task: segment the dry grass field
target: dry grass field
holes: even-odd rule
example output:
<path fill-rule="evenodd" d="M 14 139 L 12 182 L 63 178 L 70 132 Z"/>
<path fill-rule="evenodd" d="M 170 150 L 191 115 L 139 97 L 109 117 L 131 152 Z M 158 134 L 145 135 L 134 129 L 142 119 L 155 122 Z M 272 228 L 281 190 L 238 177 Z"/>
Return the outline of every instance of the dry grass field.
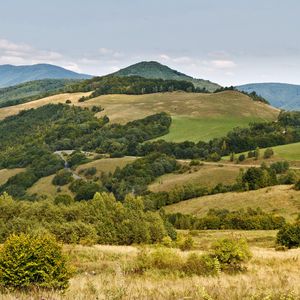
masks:
<path fill-rule="evenodd" d="M 249 122 L 258 121 L 266 121 L 275 120 L 279 114 L 279 110 L 259 102 L 252 101 L 249 97 L 241 93 L 234 91 L 228 91 L 214 94 L 174 92 L 159 93 L 142 95 L 106 95 L 94 98 L 85 102 L 77 102 L 80 97 L 89 95 L 89 93 L 62 94 L 48 97 L 23 104 L 0 109 L 0 120 L 7 116 L 16 114 L 21 110 L 39 107 L 48 103 L 64 103 L 68 100 L 71 100 L 72 104 L 84 107 L 90 107 L 96 105 L 100 105 L 105 109 L 96 116 L 107 115 L 112 122 L 123 124 L 133 120 L 140 119 L 152 114 L 164 111 L 171 114 L 173 118 L 173 122 L 170 129 L 170 133 L 163 138 L 170 141 L 179 141 L 189 140 L 193 141 L 206 140 L 224 135 L 233 128 L 239 126 L 247 126 Z"/>
<path fill-rule="evenodd" d="M 68 194 L 72 196 L 73 196 L 72 192 L 68 189 L 68 185 L 62 186 L 60 188 L 60 192 L 58 192 L 57 187 L 52 184 L 52 181 L 55 175 L 49 175 L 51 176 L 44 177 L 40 179 L 31 187 L 27 190 L 28 195 L 32 195 L 36 194 L 38 196 L 56 197 L 58 194 Z"/>
<path fill-rule="evenodd" d="M 174 173 L 164 175 L 156 179 L 156 181 L 149 186 L 149 189 L 154 192 L 171 190 L 177 186 L 180 186 L 188 184 L 196 184 L 201 186 L 212 187 L 216 186 L 218 183 L 229 184 L 233 184 L 236 180 L 239 173 L 239 167 L 222 165 L 210 165 L 206 164 L 204 165 L 191 168 L 191 170 L 186 172 L 182 174 Z"/>
<path fill-rule="evenodd" d="M 243 192 L 233 192 L 221 194 L 211 195 L 184 201 L 164 207 L 167 213 L 173 213 L 180 212 L 186 214 L 191 214 L 200 217 L 206 215 L 209 209 L 213 208 L 235 210 L 250 207 L 255 209 L 259 207 L 264 211 L 278 214 L 283 216 L 288 220 L 294 220 L 300 212 L 300 191 L 293 190 L 292 186 L 282 185 L 284 186 L 277 186 L 265 188 L 253 191 Z"/>
<path fill-rule="evenodd" d="M 1 169 L 0 172 L 0 186 L 6 183 L 9 178 L 21 172 L 25 171 L 25 169 L 21 168 L 16 168 L 12 169 Z"/>
<path fill-rule="evenodd" d="M 81 165 L 77 167 L 76 172 L 78 174 L 83 170 L 93 167 L 95 167 L 97 171 L 96 175 L 98 176 L 102 173 L 100 172 L 109 173 L 109 172 L 113 173 L 117 167 L 123 168 L 123 167 L 137 159 L 136 157 L 124 156 L 126 157 L 118 158 L 105 158 L 97 160 L 84 164 Z"/>
<path fill-rule="evenodd" d="M 17 114 L 21 111 L 23 110 L 27 110 L 33 108 L 37 108 L 44 105 L 51 103 L 56 104 L 60 103 L 64 103 L 67 101 L 65 100 L 70 100 L 74 104 L 79 104 L 77 100 L 83 96 L 88 96 L 92 92 L 88 92 L 86 93 L 68 93 L 51 96 L 37 100 L 18 105 L 1 108 L 0 109 L 0 120 L 4 119 L 5 117 Z"/>
<path fill-rule="evenodd" d="M 8 293 L 1 296 L 2 300 L 11 300 L 15 299 L 26 300 L 32 299 L 37 300 L 43 299 L 48 300 L 78 300 L 97 299 L 105 300 L 109 299 L 132 300 L 164 300 L 185 299 L 208 300 L 296 300 L 300 299 L 299 271 L 300 267 L 300 249 L 290 250 L 286 252 L 277 252 L 273 249 L 269 249 L 255 246 L 250 242 L 253 257 L 247 266 L 247 271 L 233 275 L 222 273 L 217 277 L 189 276 L 176 273 L 163 273 L 152 269 L 143 274 L 136 274 L 124 272 L 126 266 L 135 259 L 140 248 L 133 246 L 65 246 L 65 251 L 70 257 L 71 265 L 75 266 L 76 271 L 70 283 L 70 287 L 64 295 L 53 292 L 36 292 L 31 294 L 19 293 Z M 198 238 L 200 243 L 205 237 L 205 233 Z M 180 255 L 185 256 L 189 253 L 177 251 Z M 192 250 L 203 254 L 203 250 Z M 267 237 L 270 236 L 270 232 L 265 232 Z M 224 234 L 233 234 L 236 232 L 229 232 Z M 263 238 L 263 233 L 259 234 Z"/>

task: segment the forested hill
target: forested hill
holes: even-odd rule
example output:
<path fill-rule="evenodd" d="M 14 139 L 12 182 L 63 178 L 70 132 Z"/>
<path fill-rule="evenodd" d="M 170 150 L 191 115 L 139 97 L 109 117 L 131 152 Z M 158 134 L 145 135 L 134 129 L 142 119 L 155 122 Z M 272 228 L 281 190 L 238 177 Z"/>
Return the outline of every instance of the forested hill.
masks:
<path fill-rule="evenodd" d="M 91 75 L 80 74 L 63 68 L 58 66 L 47 64 L 37 64 L 35 65 L 26 65 L 22 66 L 6 65 L 0 65 L 0 87 L 6 87 L 15 85 L 29 81 L 45 79 L 82 79 L 91 78 Z"/>
<path fill-rule="evenodd" d="M 32 81 L 0 89 L 0 107 L 3 107 L 15 105 L 28 102 L 48 96 L 56 93 L 63 92 L 67 86 L 78 82 L 81 80 L 67 79 L 45 79 L 41 80 Z"/>
<path fill-rule="evenodd" d="M 221 86 L 208 80 L 196 79 L 192 77 L 172 69 L 167 66 L 154 61 L 143 61 L 122 69 L 113 75 L 120 76 L 139 76 L 147 78 L 158 78 L 166 80 L 182 80 L 192 82 L 195 88 L 205 89 L 210 92 L 213 92 Z"/>

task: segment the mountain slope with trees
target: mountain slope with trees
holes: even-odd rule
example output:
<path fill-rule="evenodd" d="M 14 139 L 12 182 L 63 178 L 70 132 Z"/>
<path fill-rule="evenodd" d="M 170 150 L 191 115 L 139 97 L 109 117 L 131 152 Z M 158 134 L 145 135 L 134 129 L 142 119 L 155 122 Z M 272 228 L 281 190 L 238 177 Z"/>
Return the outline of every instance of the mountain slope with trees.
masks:
<path fill-rule="evenodd" d="M 139 76 L 147 78 L 158 78 L 166 80 L 176 80 L 192 82 L 195 88 L 205 89 L 210 92 L 213 92 L 221 86 L 208 80 L 201 79 L 197 79 L 177 71 L 170 68 L 157 62 L 153 61 L 143 61 L 130 66 L 120 70 L 114 73 L 114 75 L 119 76 Z"/>

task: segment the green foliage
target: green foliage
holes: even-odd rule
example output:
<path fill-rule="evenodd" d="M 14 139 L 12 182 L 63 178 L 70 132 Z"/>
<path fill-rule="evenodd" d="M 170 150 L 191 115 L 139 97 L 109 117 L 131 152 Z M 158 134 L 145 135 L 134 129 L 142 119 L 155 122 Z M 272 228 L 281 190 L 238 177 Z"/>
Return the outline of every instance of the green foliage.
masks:
<path fill-rule="evenodd" d="M 179 166 L 175 159 L 168 156 L 164 154 L 154 153 L 141 158 L 136 160 L 132 163 L 127 165 L 121 171 L 118 167 L 114 173 L 111 182 L 107 182 L 107 186 L 111 186 L 112 192 L 116 195 L 118 199 L 124 199 L 125 195 L 129 193 L 140 195 L 144 193 L 147 189 L 148 184 L 154 181 L 154 179 L 164 174 L 173 172 L 179 168 Z"/>
<path fill-rule="evenodd" d="M 210 209 L 208 213 L 205 217 L 199 218 L 195 217 L 191 215 L 178 213 L 168 215 L 168 219 L 172 225 L 173 224 L 175 228 L 180 229 L 196 229 L 200 230 L 213 229 L 226 229 L 249 230 L 272 230 L 282 228 L 285 224 L 285 220 L 283 217 L 279 216 L 273 214 L 265 213 L 259 209 L 254 210 L 249 208 L 246 211 L 244 210 L 233 211 L 231 212 L 225 209 Z"/>
<path fill-rule="evenodd" d="M 282 229 L 281 228 L 277 234 L 277 243 L 281 245 L 285 246 L 289 248 L 295 248 L 300 247 L 300 222 L 298 221 L 297 223 L 293 224 L 286 224 Z"/>
<path fill-rule="evenodd" d="M 45 97 L 58 93 L 61 93 L 65 91 L 66 86 L 79 82 L 75 80 L 61 79 L 44 79 L 40 80 L 32 81 L 13 86 L 0 89 L 0 107 L 4 107 L 16 105 L 39 99 Z"/>
<path fill-rule="evenodd" d="M 270 166 L 270 169 L 274 170 L 276 174 L 280 174 L 284 173 L 289 170 L 289 162 L 285 161 L 279 161 L 274 163 L 273 162 Z"/>
<path fill-rule="evenodd" d="M 56 242 L 54 238 L 48 235 L 33 236 L 22 234 L 20 235 L 13 235 L 8 238 L 0 250 L 0 285 L 9 289 L 27 289 L 34 288 L 57 289 L 64 290 L 68 287 L 68 283 L 70 276 L 70 271 L 65 257 L 62 253 L 62 246 Z"/>
<path fill-rule="evenodd" d="M 254 190 L 268 186 L 275 185 L 277 182 L 276 174 L 273 169 L 267 168 L 260 168 L 252 167 L 248 169 L 247 170 L 243 176 L 242 181 L 243 184 L 245 189 Z"/>
<path fill-rule="evenodd" d="M 54 178 L 53 177 L 52 183 L 55 185 L 62 186 L 67 184 L 71 182 L 73 177 L 72 178 L 72 173 L 68 170 L 64 169 L 59 171 L 58 171 Z"/>
<path fill-rule="evenodd" d="M 251 259 L 252 255 L 250 251 L 247 242 L 243 239 L 228 238 L 221 240 L 217 241 L 213 246 L 212 257 L 216 258 L 220 263 L 221 269 L 227 271 L 239 271 L 243 270 L 245 264 Z"/>
<path fill-rule="evenodd" d="M 264 159 L 268 159 L 272 157 L 274 154 L 273 149 L 271 148 L 267 148 L 264 152 L 264 157 L 263 155 Z"/>
<path fill-rule="evenodd" d="M 133 243 L 160 243 L 162 239 L 170 234 L 171 238 L 174 238 L 170 223 L 167 223 L 158 212 L 145 212 L 142 199 L 131 196 L 126 197 L 123 204 L 115 199 L 114 195 L 104 193 L 100 194 L 96 193 L 91 201 L 76 201 L 65 195 L 58 196 L 53 202 L 49 200 L 42 200 L 33 202 L 25 201 L 15 201 L 6 194 L 0 197 L 0 243 L 6 240 L 9 235 L 15 233 L 30 233 L 48 231 L 56 236 L 56 238 L 65 243 L 70 243 L 93 244 L 97 243 L 104 244 L 114 244 L 129 245 Z"/>
<path fill-rule="evenodd" d="M 183 268 L 185 273 L 189 275 L 210 276 L 215 276 L 220 274 L 220 264 L 217 258 L 213 257 L 209 255 L 200 255 L 196 253 L 192 253 L 188 255 L 187 260 Z"/>
<path fill-rule="evenodd" d="M 91 79 L 86 80 L 76 85 L 69 86 L 69 90 L 72 92 L 80 92 L 93 91 L 91 95 L 87 98 L 83 98 L 82 101 L 102 95 L 109 94 L 145 94 L 161 92 L 174 91 L 180 90 L 190 92 L 194 92 L 195 90 L 194 86 L 191 82 L 174 80 L 152 79 L 137 76 L 121 77 L 113 75 L 109 75 L 101 77 L 95 77 Z"/>
<path fill-rule="evenodd" d="M 188 237 L 181 239 L 183 240 L 179 242 L 179 246 L 180 250 L 185 251 L 193 249 L 194 245 L 194 241 L 191 235 L 186 236 Z"/>

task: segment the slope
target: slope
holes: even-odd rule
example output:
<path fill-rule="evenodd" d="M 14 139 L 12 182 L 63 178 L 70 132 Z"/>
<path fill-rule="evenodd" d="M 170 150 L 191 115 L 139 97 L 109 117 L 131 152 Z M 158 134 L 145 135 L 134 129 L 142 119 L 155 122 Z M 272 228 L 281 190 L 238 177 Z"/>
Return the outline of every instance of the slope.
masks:
<path fill-rule="evenodd" d="M 232 192 L 223 194 L 219 194 L 197 198 L 185 201 L 165 207 L 166 213 L 174 213 L 179 212 L 185 214 L 190 214 L 201 217 L 206 215 L 209 209 L 219 209 L 238 210 L 243 208 L 245 209 L 249 207 L 255 209 L 259 207 L 265 211 L 279 214 L 290 220 L 292 220 L 296 218 L 300 211 L 300 191 L 296 191 L 290 186 L 275 186 L 253 191 L 243 192 Z"/>
<path fill-rule="evenodd" d="M 260 102 L 256 102 L 247 96 L 236 91 L 227 91 L 214 94 L 175 92 L 160 93 L 141 95 L 105 95 L 94 98 L 84 102 L 77 102 L 80 97 L 89 95 L 90 93 L 61 94 L 6 108 L 0 108 L 0 120 L 10 115 L 16 114 L 21 110 L 39 107 L 48 103 L 63 103 L 67 100 L 71 100 L 72 104 L 84 107 L 91 107 L 95 105 L 101 106 L 104 110 L 96 115 L 100 116 L 106 115 L 110 118 L 111 122 L 124 124 L 130 121 L 143 118 L 152 114 L 164 111 L 171 114 L 173 121 L 168 135 L 163 138 L 172 141 L 180 141 L 189 140 L 193 141 L 204 140 L 222 136 L 234 127 L 241 126 L 247 126 L 249 122 L 274 120 L 278 117 L 279 110 Z"/>
<path fill-rule="evenodd" d="M 47 64 L 38 64 L 34 65 L 28 65 L 20 66 L 8 65 L 4 65 L 0 66 L 0 87 L 6 87 L 18 84 L 29 81 L 44 79 L 82 79 L 91 78 L 91 75 L 80 74 L 63 68 L 58 66 Z"/>
<path fill-rule="evenodd" d="M 252 92 L 254 91 L 266 99 L 274 106 L 282 109 L 289 110 L 300 110 L 300 85 L 296 85 L 281 83 L 253 83 L 251 84 L 247 84 L 235 87 L 239 90 L 247 92 Z"/>
<path fill-rule="evenodd" d="M 221 86 L 208 80 L 200 79 L 196 79 L 192 77 L 179 72 L 157 62 L 153 61 L 143 61 L 130 66 L 120 70 L 114 73 L 114 75 L 121 76 L 139 76 L 147 78 L 158 78 L 166 80 L 182 80 L 192 82 L 194 86 L 200 88 L 204 88 L 210 92 L 214 91 Z"/>
<path fill-rule="evenodd" d="M 48 96 L 51 94 L 57 93 L 64 90 L 68 85 L 78 82 L 78 80 L 70 79 L 44 79 L 42 80 L 32 81 L 0 89 L 0 107 L 12 106 L 15 105 L 28 102 Z"/>

